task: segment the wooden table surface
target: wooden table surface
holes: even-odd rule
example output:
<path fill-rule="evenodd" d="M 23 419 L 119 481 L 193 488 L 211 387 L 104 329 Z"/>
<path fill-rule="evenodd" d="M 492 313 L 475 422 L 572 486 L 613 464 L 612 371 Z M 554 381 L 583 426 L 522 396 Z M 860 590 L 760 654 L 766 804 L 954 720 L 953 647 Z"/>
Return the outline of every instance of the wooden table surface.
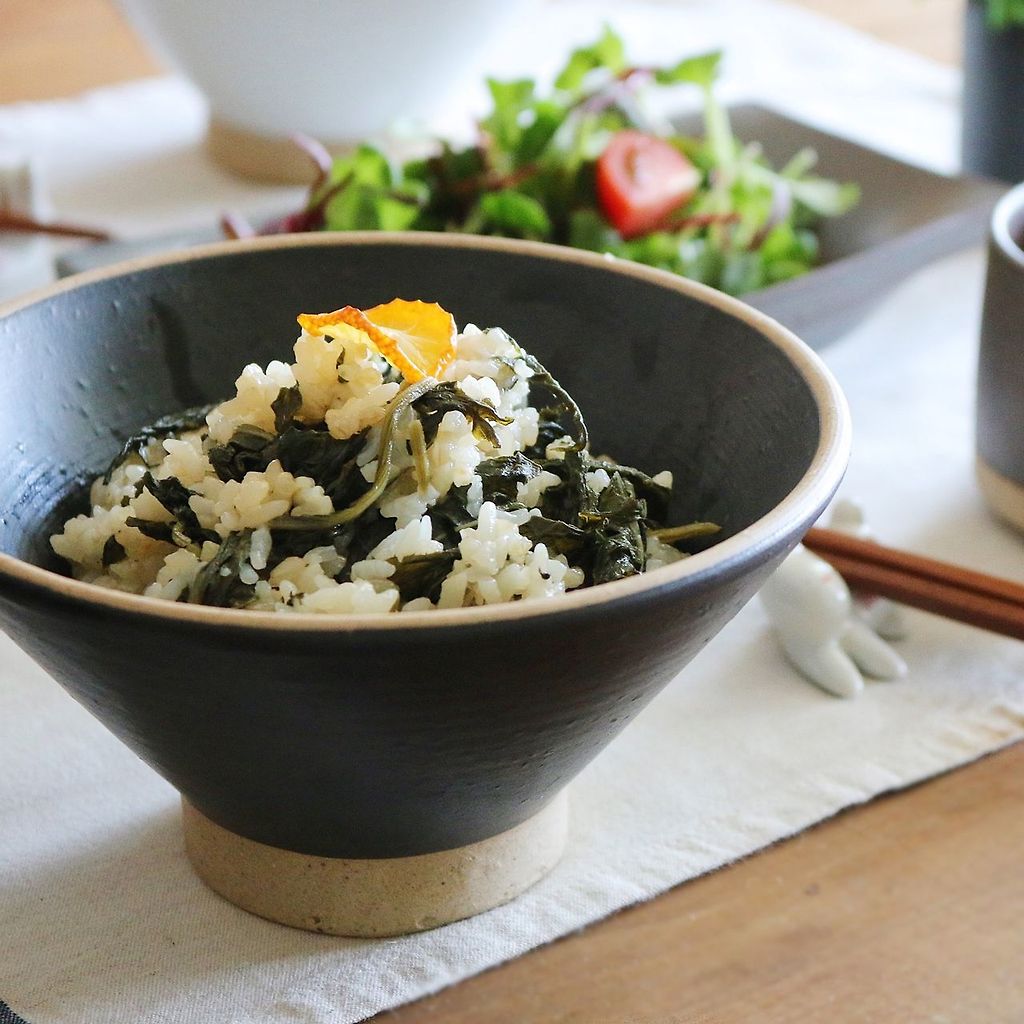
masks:
<path fill-rule="evenodd" d="M 997 1024 L 1024 1021 L 1024 745 L 1018 745 L 943 777 L 847 812 L 794 838 L 429 998 L 375 1018 L 379 1024 L 693 1024 L 875 1024 Z M 0 0 L 0 102 L 71 95 L 84 88 L 154 73 L 159 67 L 105 0 Z M 950 63 L 959 59 L 959 0 L 802 0 L 801 4 L 900 45 Z"/>

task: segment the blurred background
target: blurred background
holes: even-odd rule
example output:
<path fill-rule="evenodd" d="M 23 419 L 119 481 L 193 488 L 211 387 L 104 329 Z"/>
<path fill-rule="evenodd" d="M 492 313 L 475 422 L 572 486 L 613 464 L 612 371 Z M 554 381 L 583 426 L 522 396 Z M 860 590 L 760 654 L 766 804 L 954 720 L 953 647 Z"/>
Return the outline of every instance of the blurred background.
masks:
<path fill-rule="evenodd" d="M 642 68 L 674 66 L 680 59 L 719 48 L 724 54 L 714 92 L 736 112 L 738 134 L 783 166 L 796 152 L 816 152 L 819 172 L 860 190 L 863 202 L 841 222 L 838 243 L 826 224 L 820 237 L 821 263 L 877 246 L 882 237 L 966 208 L 978 227 L 976 187 L 957 173 L 1016 181 L 1017 153 L 989 153 L 1014 99 L 1021 29 L 998 33 L 986 25 L 982 0 L 720 0 L 623 0 L 617 3 L 573 0 L 439 0 L 427 5 L 388 0 L 362 6 L 296 0 L 286 5 L 241 0 L 172 4 L 149 0 L 2 0 L 0 26 L 0 212 L 88 229 L 137 246 L 86 250 L 56 269 L 69 273 L 138 253 L 141 242 L 158 249 L 221 237 L 221 221 L 259 229 L 302 208 L 316 173 L 309 148 L 295 145 L 296 134 L 317 140 L 320 166 L 364 141 L 399 159 L 421 156 L 432 137 L 465 144 L 491 102 L 484 80 L 534 79 L 543 92 L 575 47 L 593 43 L 604 24 L 622 36 L 626 54 Z M 638 122 L 658 135 L 670 129 L 668 118 L 696 116 L 702 95 L 691 85 L 664 89 Z M 40 243 L 34 269 L 26 257 L 17 267 L 11 243 L 30 253 L 8 222 L 0 293 L 17 294 L 48 265 Z M 791 117 L 804 127 L 745 122 L 737 107 L 753 103 Z M 926 190 L 903 176 L 891 159 L 954 178 Z M 916 243 L 904 273 L 941 252 Z M 340 230 L 386 226 L 331 217 L 326 226 Z M 808 327 L 797 313 L 770 306 L 800 332 Z M 871 151 L 858 154 L 834 140 L 853 140 Z M 752 280 L 734 293 L 751 293 L 766 282 Z M 978 233 L 949 228 L 968 245 Z"/>
<path fill-rule="evenodd" d="M 159 73 L 163 66 L 130 27 L 110 0 L 4 0 L 0 41 L 0 103 L 68 96 L 89 88 Z M 833 18 L 887 41 L 940 61 L 955 65 L 960 59 L 963 0 L 792 0 L 793 4 Z"/>

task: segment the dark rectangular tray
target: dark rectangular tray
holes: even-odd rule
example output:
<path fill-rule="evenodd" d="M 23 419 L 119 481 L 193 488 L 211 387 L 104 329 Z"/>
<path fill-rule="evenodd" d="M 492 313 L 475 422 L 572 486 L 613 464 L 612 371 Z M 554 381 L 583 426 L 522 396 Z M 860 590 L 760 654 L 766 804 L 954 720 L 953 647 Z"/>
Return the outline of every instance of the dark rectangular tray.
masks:
<path fill-rule="evenodd" d="M 820 228 L 822 264 L 805 276 L 743 296 L 747 302 L 782 322 L 813 347 L 822 348 L 858 322 L 899 281 L 929 262 L 980 242 L 985 236 L 991 208 L 1007 186 L 977 178 L 944 176 L 904 162 L 757 105 L 741 105 L 730 108 L 734 129 L 740 139 L 760 142 L 769 161 L 780 167 L 797 151 L 810 146 L 818 153 L 817 171 L 828 177 L 860 184 L 862 199 L 855 209 Z M 58 273 L 63 276 L 135 256 L 220 239 L 216 225 L 208 229 L 136 241 L 98 243 L 65 253 L 58 261 Z M 691 134 L 700 130 L 698 118 L 679 119 L 679 128 Z"/>
<path fill-rule="evenodd" d="M 743 299 L 786 325 L 815 348 L 822 347 L 856 324 L 884 295 L 914 271 L 937 259 L 979 243 L 986 237 L 991 210 L 1008 186 L 976 177 L 951 177 L 929 171 L 796 121 L 765 108 L 751 105 L 733 108 L 730 115 L 739 138 L 760 140 L 770 162 L 779 167 L 798 150 L 809 146 L 818 152 L 817 172 L 829 178 L 858 182 L 862 192 L 859 206 L 837 219 L 824 222 L 820 230 L 822 264 L 805 276 L 746 295 Z"/>

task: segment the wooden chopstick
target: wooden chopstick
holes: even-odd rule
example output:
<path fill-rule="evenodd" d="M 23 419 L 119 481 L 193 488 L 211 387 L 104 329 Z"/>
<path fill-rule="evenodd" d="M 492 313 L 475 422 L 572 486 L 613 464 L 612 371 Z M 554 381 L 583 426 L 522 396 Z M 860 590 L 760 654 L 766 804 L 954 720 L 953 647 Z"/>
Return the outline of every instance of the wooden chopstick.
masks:
<path fill-rule="evenodd" d="M 0 232 L 9 232 L 33 234 L 42 234 L 65 237 L 84 238 L 99 241 L 108 241 L 112 237 L 108 232 L 84 226 L 53 222 L 41 222 L 31 217 L 0 208 Z"/>
<path fill-rule="evenodd" d="M 818 554 L 829 553 L 846 558 L 904 570 L 914 575 L 944 583 L 955 582 L 958 587 L 984 595 L 1015 602 L 1024 602 L 1024 586 L 1013 581 L 996 577 L 951 564 L 885 546 L 830 529 L 811 528 L 803 543 Z"/>
<path fill-rule="evenodd" d="M 975 626 L 1019 639 L 1024 639 L 1024 586 L 1014 582 L 860 539 L 832 530 L 813 527 L 804 539 L 805 546 L 831 563 L 851 587 Z"/>

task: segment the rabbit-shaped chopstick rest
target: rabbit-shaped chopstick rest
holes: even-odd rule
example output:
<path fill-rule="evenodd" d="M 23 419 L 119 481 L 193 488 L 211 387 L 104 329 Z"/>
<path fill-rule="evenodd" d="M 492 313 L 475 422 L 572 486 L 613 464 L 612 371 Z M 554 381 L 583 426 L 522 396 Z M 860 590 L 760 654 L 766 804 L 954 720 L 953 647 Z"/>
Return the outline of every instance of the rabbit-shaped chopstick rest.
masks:
<path fill-rule="evenodd" d="M 868 598 L 854 600 L 844 580 L 833 567 L 799 544 L 759 592 L 787 658 L 807 679 L 836 696 L 855 697 L 864 688 L 864 675 L 887 680 L 903 677 L 907 670 L 905 662 L 879 635 L 891 638 L 903 635 L 902 610 L 891 602 Z M 861 509 L 851 501 L 837 504 L 831 523 L 837 528 L 864 537 L 869 536 Z"/>

